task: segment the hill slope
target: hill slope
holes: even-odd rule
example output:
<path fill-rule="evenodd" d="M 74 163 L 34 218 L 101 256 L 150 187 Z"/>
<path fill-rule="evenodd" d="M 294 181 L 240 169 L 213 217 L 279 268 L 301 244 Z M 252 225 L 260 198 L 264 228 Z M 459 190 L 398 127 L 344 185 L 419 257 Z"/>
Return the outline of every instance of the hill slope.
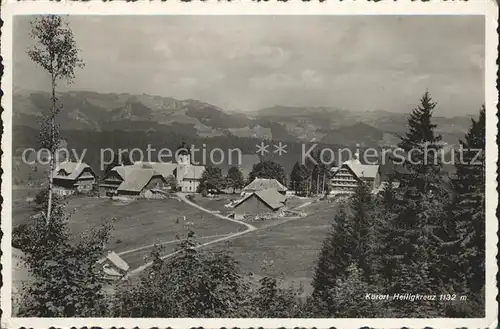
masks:
<path fill-rule="evenodd" d="M 314 141 L 347 145 L 373 145 L 381 142 L 384 133 L 400 134 L 406 131 L 407 114 L 399 114 L 382 111 L 371 111 L 357 112 L 328 107 L 303 107 L 275 106 L 247 114 L 241 113 L 229 113 L 214 105 L 194 99 L 178 100 L 173 98 L 147 95 L 109 94 L 81 91 L 58 93 L 58 98 L 64 106 L 57 120 L 62 128 L 67 130 L 102 131 L 116 130 L 137 131 L 172 131 L 189 136 L 207 138 L 219 136 L 231 136 L 293 142 Z M 50 108 L 50 94 L 43 92 L 27 92 L 17 91 L 13 98 L 13 125 L 23 125 L 38 128 L 40 116 Z M 454 143 L 470 126 L 470 117 L 460 117 L 450 118 L 436 117 L 435 121 L 438 125 L 438 131 L 442 132 L 445 140 Z"/>

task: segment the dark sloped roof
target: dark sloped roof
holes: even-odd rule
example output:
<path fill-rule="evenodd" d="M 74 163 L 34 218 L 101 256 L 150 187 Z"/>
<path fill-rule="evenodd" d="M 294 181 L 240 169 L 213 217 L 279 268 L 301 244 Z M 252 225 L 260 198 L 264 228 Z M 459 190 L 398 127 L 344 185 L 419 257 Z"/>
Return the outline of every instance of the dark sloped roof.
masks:
<path fill-rule="evenodd" d="M 90 166 L 85 163 L 81 162 L 75 162 L 65 161 L 58 164 L 53 172 L 53 178 L 62 179 L 72 180 L 76 180 L 86 168 L 90 168 Z M 58 174 L 62 170 L 67 174 Z M 93 175 L 95 175 L 91 169 Z"/>
<path fill-rule="evenodd" d="M 250 192 L 259 191 L 272 188 L 279 192 L 283 192 L 287 191 L 287 188 L 280 183 L 280 182 L 275 179 L 255 178 L 252 182 L 245 187 L 243 188 L 242 192 Z"/>
<path fill-rule="evenodd" d="M 269 188 L 268 189 L 257 191 L 248 195 L 235 205 L 234 209 L 235 208 L 242 204 L 249 199 L 254 196 L 258 198 L 263 202 L 269 207 L 274 210 L 281 208 L 284 204 L 286 197 L 278 192 L 275 188 Z"/>

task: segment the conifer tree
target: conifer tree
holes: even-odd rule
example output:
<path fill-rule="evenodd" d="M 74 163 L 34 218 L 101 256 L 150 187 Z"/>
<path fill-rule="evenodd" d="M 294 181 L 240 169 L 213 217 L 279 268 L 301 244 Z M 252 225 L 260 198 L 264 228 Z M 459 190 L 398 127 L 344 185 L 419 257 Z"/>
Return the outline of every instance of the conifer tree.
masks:
<path fill-rule="evenodd" d="M 353 230 L 351 224 L 349 210 L 346 205 L 341 205 L 335 217 L 330 231 L 324 241 L 322 247 L 316 268 L 313 280 L 313 297 L 316 301 L 324 304 L 327 312 L 331 313 L 334 302 L 329 290 L 336 286 L 337 279 L 344 277 L 347 269 L 353 260 L 353 252 L 356 247 L 353 240 Z"/>
<path fill-rule="evenodd" d="M 294 164 L 292 171 L 290 175 L 291 188 L 295 191 L 297 195 L 303 195 L 306 193 L 306 189 L 308 174 L 307 168 L 303 165 L 301 163 L 300 165 L 298 161 Z"/>
<path fill-rule="evenodd" d="M 330 292 L 332 296 L 335 296 L 335 309 L 332 315 L 336 318 L 353 318 L 376 317 L 387 317 L 387 301 L 371 300 L 365 297 L 367 293 L 373 293 L 372 287 L 365 281 L 363 273 L 354 263 L 347 268 L 347 274 L 345 278 L 338 280 L 337 284 Z"/>
<path fill-rule="evenodd" d="M 412 111 L 408 120 L 408 130 L 404 137 L 403 135 L 398 146 L 406 152 L 407 157 L 404 166 L 411 174 L 406 177 L 406 184 L 410 185 L 420 193 L 424 193 L 440 185 L 441 165 L 439 154 L 441 147 L 439 143 L 442 139 L 441 135 L 435 133 L 436 125 L 432 123 L 433 112 L 437 104 L 432 99 L 430 93 L 426 91 L 419 102 L 422 103 Z"/>
<path fill-rule="evenodd" d="M 383 192 L 383 208 L 385 212 L 382 216 L 384 220 L 377 231 L 382 244 L 378 252 L 381 257 L 381 263 L 376 266 L 384 274 L 378 276 L 383 278 L 390 292 L 409 292 L 416 291 L 432 293 L 437 290 L 445 291 L 444 284 L 446 274 L 441 272 L 443 261 L 446 257 L 446 227 L 448 220 L 447 208 L 449 204 L 449 194 L 446 187 L 441 168 L 439 140 L 442 138 L 433 131 L 437 127 L 432 121 L 432 115 L 436 105 L 427 91 L 421 99 L 421 104 L 413 110 L 408 121 L 408 131 L 398 146 L 407 152 L 407 159 L 403 164 L 406 174 L 399 176 L 400 186 L 394 190 L 391 185 L 388 190 Z M 414 311 L 428 314 L 433 308 L 423 301 L 413 303 Z M 406 312 L 401 303 L 395 303 L 402 315 Z"/>
<path fill-rule="evenodd" d="M 370 256 L 373 246 L 373 231 L 372 227 L 373 223 L 372 217 L 373 205 L 373 201 L 369 191 L 365 184 L 360 182 L 356 188 L 355 192 L 350 200 L 350 206 L 352 210 L 352 231 L 353 235 L 352 239 L 354 244 L 353 257 L 357 266 L 366 280 L 370 280 L 371 272 Z"/>
<path fill-rule="evenodd" d="M 456 250 L 456 261 L 459 266 L 459 271 L 464 274 L 465 282 L 459 282 L 473 294 L 478 294 L 484 285 L 485 277 L 485 181 L 485 109 L 483 105 L 477 120 L 472 120 L 470 129 L 461 143 L 463 149 L 456 162 L 456 175 L 453 181 L 455 196 L 453 211 L 453 218 L 456 224 L 456 231 L 459 241 L 459 246 Z"/>

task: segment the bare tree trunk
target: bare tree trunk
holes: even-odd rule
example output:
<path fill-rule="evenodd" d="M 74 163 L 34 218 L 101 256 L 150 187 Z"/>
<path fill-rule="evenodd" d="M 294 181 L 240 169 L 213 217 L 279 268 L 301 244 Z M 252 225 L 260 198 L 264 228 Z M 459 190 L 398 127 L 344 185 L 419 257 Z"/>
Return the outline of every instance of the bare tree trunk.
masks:
<path fill-rule="evenodd" d="M 48 196 L 47 213 L 46 224 L 49 225 L 52 208 L 53 190 L 53 173 L 55 165 L 55 154 L 54 150 L 56 149 L 54 137 L 56 128 L 55 125 L 56 106 L 55 89 L 55 80 L 52 75 L 52 109 L 50 121 L 50 147 L 49 152 L 50 160 L 49 179 Z"/>
<path fill-rule="evenodd" d="M 321 193 L 323 194 L 325 190 L 326 177 L 326 173 L 324 171 L 323 176 L 323 180 Z"/>
<path fill-rule="evenodd" d="M 319 167 L 317 172 L 316 187 L 316 194 L 319 194 L 319 175 L 320 177 L 319 171 Z"/>

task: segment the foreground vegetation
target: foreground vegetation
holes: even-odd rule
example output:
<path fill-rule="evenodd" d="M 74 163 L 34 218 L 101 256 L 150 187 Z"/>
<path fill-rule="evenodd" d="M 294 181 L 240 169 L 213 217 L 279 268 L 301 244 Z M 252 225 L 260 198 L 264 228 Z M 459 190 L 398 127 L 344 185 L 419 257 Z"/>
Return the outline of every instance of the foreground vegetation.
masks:
<path fill-rule="evenodd" d="M 273 317 L 484 317 L 485 193 L 484 159 L 485 141 L 485 111 L 484 106 L 462 143 L 466 148 L 483 150 L 476 164 L 471 163 L 476 152 L 465 152 L 463 159 L 456 166 L 456 176 L 450 180 L 443 172 L 441 163 L 414 164 L 404 161 L 405 175 L 395 174 L 381 195 L 374 196 L 361 184 L 355 194 L 341 205 L 336 213 L 331 213 L 330 232 L 323 241 L 320 255 L 315 265 L 312 294 L 303 297 L 300 290 L 284 287 L 276 277 L 262 276 L 255 285 L 242 274 L 234 257 L 227 250 L 203 252 L 197 249 L 194 233 L 190 230 L 177 247 L 178 253 L 167 259 L 160 259 L 163 252 L 158 246 L 150 253 L 154 264 L 136 280 L 121 283 L 114 295 L 106 294 L 97 262 L 106 249 L 113 228 L 107 220 L 100 228 L 85 230 L 78 238 L 68 227 L 72 214 L 65 204 L 52 193 L 50 183 L 47 196 L 39 200 L 39 216 L 32 217 L 22 230 L 15 231 L 13 238 L 26 254 L 24 259 L 34 279 L 21 290 L 19 316 L 44 317 Z M 32 54 L 33 60 L 49 71 L 55 68 L 43 61 L 61 57 L 58 63 L 61 76 L 71 78 L 78 58 L 71 31 L 58 17 L 46 16 L 35 23 L 34 35 L 45 49 L 53 54 L 48 57 L 35 48 Z M 406 135 L 401 138 L 400 147 L 407 151 L 414 148 L 438 150 L 440 137 L 433 132 L 432 114 L 436 105 L 426 92 L 420 104 L 411 114 Z M 420 300 L 409 303 L 396 300 L 375 300 L 365 297 L 367 293 L 395 294 L 444 294 L 467 296 L 467 300 Z M 51 110 L 41 130 L 42 139 L 49 150 L 57 150 L 58 130 L 54 121 L 59 109 L 54 95 Z M 268 163 L 254 167 L 254 173 L 270 175 L 283 182 L 285 174 L 277 167 Z M 322 184 L 325 172 L 316 167 L 316 194 L 325 192 Z M 220 176 L 214 169 L 215 175 L 204 178 L 204 187 L 209 189 L 218 184 Z M 303 187 L 305 180 L 298 168 L 292 183 Z M 314 179 L 310 179 L 304 194 L 311 194 Z M 53 77 L 51 86 L 55 91 L 56 81 Z M 393 179 L 401 183 L 394 189 Z M 68 50 L 71 58 L 63 59 Z M 298 239 L 294 241 L 298 245 L 304 242 Z"/>

